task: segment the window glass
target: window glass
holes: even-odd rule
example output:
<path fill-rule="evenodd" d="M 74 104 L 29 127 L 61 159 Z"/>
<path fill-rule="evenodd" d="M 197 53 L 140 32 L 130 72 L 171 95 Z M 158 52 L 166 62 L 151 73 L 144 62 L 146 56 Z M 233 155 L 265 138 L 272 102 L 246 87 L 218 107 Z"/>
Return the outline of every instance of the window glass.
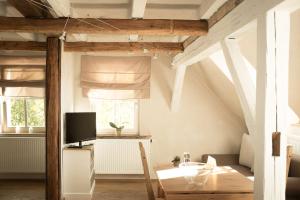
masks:
<path fill-rule="evenodd" d="M 114 123 L 118 126 L 124 126 L 124 131 L 127 132 L 137 132 L 138 122 L 138 115 L 137 113 L 138 105 L 136 100 L 94 100 L 96 101 L 92 101 L 92 103 L 94 110 L 97 114 L 97 130 L 100 132 L 111 132 L 115 130 L 109 125 L 109 121 Z"/>
<path fill-rule="evenodd" d="M 27 126 L 30 127 L 44 127 L 45 125 L 45 120 L 44 103 L 44 99 L 28 99 L 26 100 L 27 118 Z"/>
<path fill-rule="evenodd" d="M 8 98 L 6 102 L 7 104 L 7 123 L 8 127 L 17 127 L 17 126 L 21 127 L 25 127 L 25 102 L 23 98 Z"/>

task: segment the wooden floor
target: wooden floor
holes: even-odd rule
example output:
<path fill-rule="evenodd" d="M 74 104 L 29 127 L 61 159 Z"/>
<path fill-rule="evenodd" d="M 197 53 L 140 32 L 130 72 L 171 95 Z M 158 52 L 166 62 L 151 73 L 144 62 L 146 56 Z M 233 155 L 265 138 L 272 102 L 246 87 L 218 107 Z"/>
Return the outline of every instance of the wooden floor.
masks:
<path fill-rule="evenodd" d="M 0 200 L 45 200 L 45 184 L 43 180 L 0 180 Z"/>
<path fill-rule="evenodd" d="M 139 181 L 133 180 L 129 181 L 103 180 L 97 180 L 96 183 L 93 200 L 147 200 L 147 196 L 145 184 L 143 181 L 137 180 Z M 19 180 L 21 181 L 9 180 L 0 180 L 0 200 L 45 200 L 45 186 L 43 181 L 31 180 L 32 181 Z M 153 186 L 156 191 L 156 185 L 154 182 Z"/>

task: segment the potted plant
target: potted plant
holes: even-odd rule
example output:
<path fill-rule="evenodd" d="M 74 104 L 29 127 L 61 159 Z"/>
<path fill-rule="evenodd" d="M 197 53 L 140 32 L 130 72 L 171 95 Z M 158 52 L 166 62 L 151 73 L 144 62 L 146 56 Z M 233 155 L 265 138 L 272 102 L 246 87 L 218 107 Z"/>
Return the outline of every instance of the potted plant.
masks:
<path fill-rule="evenodd" d="M 173 160 L 172 161 L 174 167 L 178 167 L 180 163 L 180 157 L 179 156 L 175 156 Z"/>
<path fill-rule="evenodd" d="M 117 135 L 117 136 L 121 136 L 121 133 L 124 127 L 125 126 L 117 126 L 115 123 L 111 122 L 109 123 L 112 128 L 115 128 Z"/>

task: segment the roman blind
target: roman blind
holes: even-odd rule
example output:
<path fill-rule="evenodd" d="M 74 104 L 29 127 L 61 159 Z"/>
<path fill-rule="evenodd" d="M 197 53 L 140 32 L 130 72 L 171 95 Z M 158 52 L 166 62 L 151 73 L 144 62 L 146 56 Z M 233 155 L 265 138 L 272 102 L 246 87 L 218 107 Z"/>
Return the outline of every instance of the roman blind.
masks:
<path fill-rule="evenodd" d="M 1 72 L 0 71 L 1 78 L 0 80 L 1 96 L 14 97 L 44 97 L 45 95 L 44 87 L 45 79 L 45 66 L 29 66 L 25 65 L 15 66 L 11 66 L 0 66 Z"/>
<path fill-rule="evenodd" d="M 151 57 L 113 57 L 91 56 L 82 56 L 81 61 L 81 84 L 83 95 L 90 98 L 107 99 L 114 99 L 118 100 L 125 99 L 144 99 L 150 97 L 150 87 L 151 65 Z"/>

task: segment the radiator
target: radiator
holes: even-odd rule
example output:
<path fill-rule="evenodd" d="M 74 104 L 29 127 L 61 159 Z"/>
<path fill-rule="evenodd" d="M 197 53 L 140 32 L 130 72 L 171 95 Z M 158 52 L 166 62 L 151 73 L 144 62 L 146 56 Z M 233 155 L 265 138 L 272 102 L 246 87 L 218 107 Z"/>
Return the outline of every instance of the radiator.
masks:
<path fill-rule="evenodd" d="M 140 141 L 143 143 L 148 161 L 148 165 L 150 165 L 150 139 L 141 140 L 137 139 L 97 139 L 95 143 L 95 170 L 96 174 L 143 174 L 143 170 L 139 148 L 138 144 Z"/>
<path fill-rule="evenodd" d="M 0 173 L 45 173 L 45 138 L 39 137 L 19 137 L 15 138 L 11 137 L 0 137 Z"/>

